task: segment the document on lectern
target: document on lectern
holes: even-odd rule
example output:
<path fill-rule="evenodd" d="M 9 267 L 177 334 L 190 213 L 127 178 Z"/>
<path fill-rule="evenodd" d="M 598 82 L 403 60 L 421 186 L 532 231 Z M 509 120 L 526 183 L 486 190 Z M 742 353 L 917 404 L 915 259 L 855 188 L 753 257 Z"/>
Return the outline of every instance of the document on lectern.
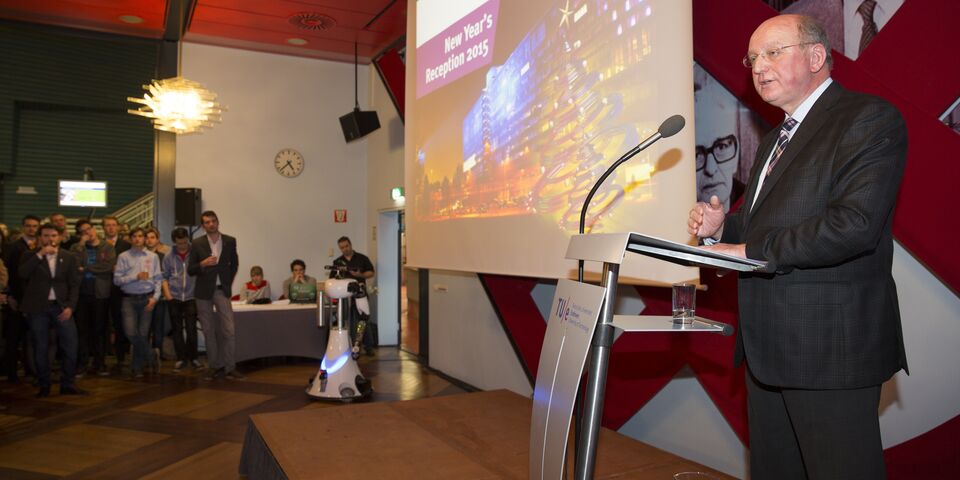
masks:
<path fill-rule="evenodd" d="M 631 233 L 626 250 L 663 259 L 671 262 L 693 266 L 722 268 L 739 271 L 745 271 L 764 270 L 768 262 L 742 258 L 730 255 L 710 251 L 677 242 L 637 233 Z"/>

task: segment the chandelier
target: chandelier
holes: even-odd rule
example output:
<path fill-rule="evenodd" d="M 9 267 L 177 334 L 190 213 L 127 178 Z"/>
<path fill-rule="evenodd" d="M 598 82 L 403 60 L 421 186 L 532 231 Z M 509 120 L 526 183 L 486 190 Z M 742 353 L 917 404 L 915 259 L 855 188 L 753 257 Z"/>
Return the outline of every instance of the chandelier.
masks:
<path fill-rule="evenodd" d="M 142 98 L 128 97 L 128 101 L 143 105 L 137 109 L 128 109 L 128 113 L 151 118 L 155 129 L 180 134 L 199 132 L 221 121 L 221 113 L 225 108 L 216 102 L 216 94 L 206 89 L 198 83 L 179 76 L 155 81 L 142 87 L 148 92 Z"/>

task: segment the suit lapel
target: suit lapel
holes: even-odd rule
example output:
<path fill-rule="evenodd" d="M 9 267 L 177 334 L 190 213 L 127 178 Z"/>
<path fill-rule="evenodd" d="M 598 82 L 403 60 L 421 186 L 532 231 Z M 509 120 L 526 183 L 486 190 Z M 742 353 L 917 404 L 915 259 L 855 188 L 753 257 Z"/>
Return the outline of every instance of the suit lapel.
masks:
<path fill-rule="evenodd" d="M 776 166 L 769 176 L 765 179 L 761 190 L 751 210 L 751 214 L 759 209 L 764 201 L 774 189 L 779 181 L 794 161 L 800 161 L 800 155 L 810 141 L 814 139 L 817 133 L 825 124 L 829 117 L 828 112 L 835 104 L 842 91 L 838 83 L 833 82 L 815 103 L 802 122 L 787 145 Z M 768 145 L 764 150 L 769 157 L 772 145 Z M 774 131 L 779 131 L 779 125 Z M 762 157 L 765 161 L 767 157 Z M 777 136 L 773 135 L 771 139 Z"/>

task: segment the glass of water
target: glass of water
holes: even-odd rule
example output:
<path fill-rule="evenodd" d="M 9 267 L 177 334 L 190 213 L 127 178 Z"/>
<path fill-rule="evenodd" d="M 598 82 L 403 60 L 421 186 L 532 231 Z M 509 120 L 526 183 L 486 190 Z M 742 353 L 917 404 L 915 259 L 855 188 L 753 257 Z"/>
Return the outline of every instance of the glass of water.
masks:
<path fill-rule="evenodd" d="M 689 283 L 679 283 L 673 284 L 672 297 L 672 302 L 673 322 L 679 324 L 692 324 L 695 316 L 695 299 L 696 285 Z"/>

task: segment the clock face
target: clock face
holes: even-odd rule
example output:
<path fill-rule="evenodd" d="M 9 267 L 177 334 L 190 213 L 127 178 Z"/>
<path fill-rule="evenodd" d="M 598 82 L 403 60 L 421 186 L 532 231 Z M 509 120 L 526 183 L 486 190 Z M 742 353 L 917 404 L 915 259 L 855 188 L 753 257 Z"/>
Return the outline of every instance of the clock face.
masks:
<path fill-rule="evenodd" d="M 280 151 L 276 156 L 274 162 L 275 168 L 280 175 L 290 178 L 298 176 L 303 170 L 305 163 L 303 156 L 295 150 L 287 148 Z"/>

